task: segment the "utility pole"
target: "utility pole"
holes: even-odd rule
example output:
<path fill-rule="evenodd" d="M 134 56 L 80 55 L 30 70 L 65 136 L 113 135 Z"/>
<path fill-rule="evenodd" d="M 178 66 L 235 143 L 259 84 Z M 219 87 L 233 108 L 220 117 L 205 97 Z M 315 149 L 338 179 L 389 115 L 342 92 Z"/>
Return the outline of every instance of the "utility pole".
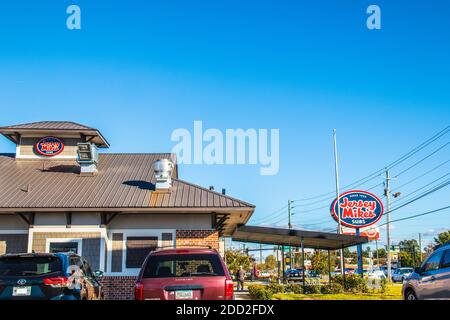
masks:
<path fill-rule="evenodd" d="M 292 214 L 292 201 L 290 200 L 288 200 L 288 227 L 290 231 L 292 228 L 291 218 Z M 292 246 L 289 246 L 289 253 L 290 269 L 292 269 Z"/>
<path fill-rule="evenodd" d="M 391 181 L 389 170 L 386 169 L 386 186 L 385 193 L 387 204 L 387 266 L 388 280 L 390 283 L 392 279 L 391 256 L 391 248 L 390 229 L 390 213 L 391 209 L 390 207 L 391 203 L 390 184 L 390 179 Z"/>
<path fill-rule="evenodd" d="M 334 129 L 333 132 L 334 147 L 335 167 L 335 174 L 336 192 L 337 202 L 338 228 L 337 233 L 340 234 L 342 233 L 341 215 L 341 211 L 339 206 L 340 202 L 340 193 L 339 178 L 339 174 L 338 157 L 337 146 L 336 129 Z M 342 248 L 340 250 L 340 265 L 341 273 L 344 277 L 345 275 L 344 264 L 344 252 Z"/>

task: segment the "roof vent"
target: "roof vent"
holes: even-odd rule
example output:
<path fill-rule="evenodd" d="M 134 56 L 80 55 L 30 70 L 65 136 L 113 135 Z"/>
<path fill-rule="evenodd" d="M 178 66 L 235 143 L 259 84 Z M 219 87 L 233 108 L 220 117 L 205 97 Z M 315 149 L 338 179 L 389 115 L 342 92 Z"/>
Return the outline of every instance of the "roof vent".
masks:
<path fill-rule="evenodd" d="M 171 178 L 174 167 L 174 164 L 168 159 L 158 159 L 153 165 L 154 170 L 156 179 L 156 185 L 155 189 L 158 190 L 167 190 L 171 188 L 172 182 Z"/>
<path fill-rule="evenodd" d="M 77 161 L 80 165 L 81 169 L 79 175 L 90 176 L 94 175 L 98 173 L 97 167 L 99 155 L 98 154 L 98 150 L 95 144 L 89 143 L 78 143 L 77 157 Z"/>

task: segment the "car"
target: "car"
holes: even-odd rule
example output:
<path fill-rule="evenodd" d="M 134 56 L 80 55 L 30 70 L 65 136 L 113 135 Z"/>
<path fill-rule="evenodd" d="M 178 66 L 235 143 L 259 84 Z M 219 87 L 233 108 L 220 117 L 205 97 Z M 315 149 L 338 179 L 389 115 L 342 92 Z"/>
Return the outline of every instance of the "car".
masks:
<path fill-rule="evenodd" d="M 138 277 L 135 287 L 135 300 L 234 300 L 234 286 L 232 278 L 221 256 L 215 249 L 197 248 L 177 248 L 175 249 L 166 249 L 156 250 L 150 253 L 145 260 Z"/>
<path fill-rule="evenodd" d="M 379 280 L 383 280 L 387 279 L 386 275 L 385 274 L 382 270 L 374 270 L 368 274 L 368 278 L 371 279 Z"/>
<path fill-rule="evenodd" d="M 392 280 L 394 283 L 397 282 L 401 282 L 403 283 L 414 271 L 414 269 L 412 268 L 399 268 L 395 270 L 392 275 Z"/>
<path fill-rule="evenodd" d="M 103 274 L 99 271 L 93 272 L 88 262 L 83 258 L 75 254 L 71 253 L 37 254 L 9 254 L 0 256 L 0 300 L 99 300 L 103 299 L 103 293 L 101 284 L 99 280 Z"/>
<path fill-rule="evenodd" d="M 420 267 L 415 269 L 413 273 L 406 279 L 403 285 L 402 293 L 405 300 L 423 300 L 450 299 L 450 241 L 435 250 L 425 262 Z"/>
<path fill-rule="evenodd" d="M 287 269 L 285 273 L 285 277 L 288 282 L 298 281 L 302 281 L 303 279 L 303 273 L 302 269 Z M 305 273 L 306 275 L 306 270 Z"/>
<path fill-rule="evenodd" d="M 264 271 L 260 272 L 260 273 L 258 278 L 265 279 L 269 278 L 273 275 L 269 272 L 267 271 Z"/>

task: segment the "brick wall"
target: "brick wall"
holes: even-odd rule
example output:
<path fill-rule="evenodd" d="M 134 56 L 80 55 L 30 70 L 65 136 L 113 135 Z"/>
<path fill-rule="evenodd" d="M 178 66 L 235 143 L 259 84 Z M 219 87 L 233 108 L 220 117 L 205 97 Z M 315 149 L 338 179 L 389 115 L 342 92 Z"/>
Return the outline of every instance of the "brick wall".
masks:
<path fill-rule="evenodd" d="M 218 250 L 219 250 L 219 233 L 215 230 L 176 230 L 176 246 L 179 247 L 188 246 L 186 247 L 193 246 L 210 246 Z"/>
<path fill-rule="evenodd" d="M 130 276 L 104 276 L 101 281 L 103 288 L 104 296 L 106 300 L 134 300 L 134 286 L 136 281 L 136 277 Z"/>

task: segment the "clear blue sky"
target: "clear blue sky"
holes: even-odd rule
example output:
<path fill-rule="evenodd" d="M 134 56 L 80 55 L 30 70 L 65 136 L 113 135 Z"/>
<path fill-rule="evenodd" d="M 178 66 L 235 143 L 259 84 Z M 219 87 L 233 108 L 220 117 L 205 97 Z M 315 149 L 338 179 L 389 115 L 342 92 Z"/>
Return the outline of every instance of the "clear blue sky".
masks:
<path fill-rule="evenodd" d="M 166 152 L 171 150 L 170 133 L 177 128 L 192 128 L 193 120 L 202 120 L 208 128 L 279 128 L 281 136 L 281 166 L 278 176 L 261 177 L 256 166 L 184 166 L 180 168 L 181 178 L 206 186 L 215 185 L 216 189 L 227 188 L 229 194 L 257 205 L 253 223 L 285 205 L 288 199 L 305 198 L 333 190 L 332 128 L 338 129 L 342 185 L 346 185 L 383 167 L 450 124 L 450 64 L 449 19 L 450 5 L 449 1 L 337 1 L 113 1 L 18 1 L 2 3 L 0 13 L 0 125 L 46 120 L 72 120 L 99 128 L 111 143 L 111 152 Z M 449 211 L 401 223 L 394 223 L 393 240 L 415 237 L 422 231 L 430 238 L 435 232 L 450 227 Z M 448 187 L 393 214 L 393 219 L 449 205 Z M 450 154 L 448 146 L 393 182 L 393 189 L 448 159 Z M 326 209 L 294 216 L 294 224 L 298 227 L 325 221 L 313 228 L 324 229 L 335 226 Z M 82 10 L 82 30 L 70 32 L 66 27 L 66 7 L 75 2 Z M 369 4 L 378 4 L 382 11 L 382 31 L 369 31 L 366 27 L 366 9 Z M 448 163 L 437 170 L 400 190 L 405 195 L 448 173 L 450 168 Z M 394 170 L 394 175 L 450 140 L 449 134 Z M 12 144 L 5 139 L 0 139 L 1 152 L 14 152 Z M 303 210 L 329 204 L 325 201 Z M 382 194 L 381 185 L 373 191 Z M 287 224 L 275 218 L 274 223 Z"/>

